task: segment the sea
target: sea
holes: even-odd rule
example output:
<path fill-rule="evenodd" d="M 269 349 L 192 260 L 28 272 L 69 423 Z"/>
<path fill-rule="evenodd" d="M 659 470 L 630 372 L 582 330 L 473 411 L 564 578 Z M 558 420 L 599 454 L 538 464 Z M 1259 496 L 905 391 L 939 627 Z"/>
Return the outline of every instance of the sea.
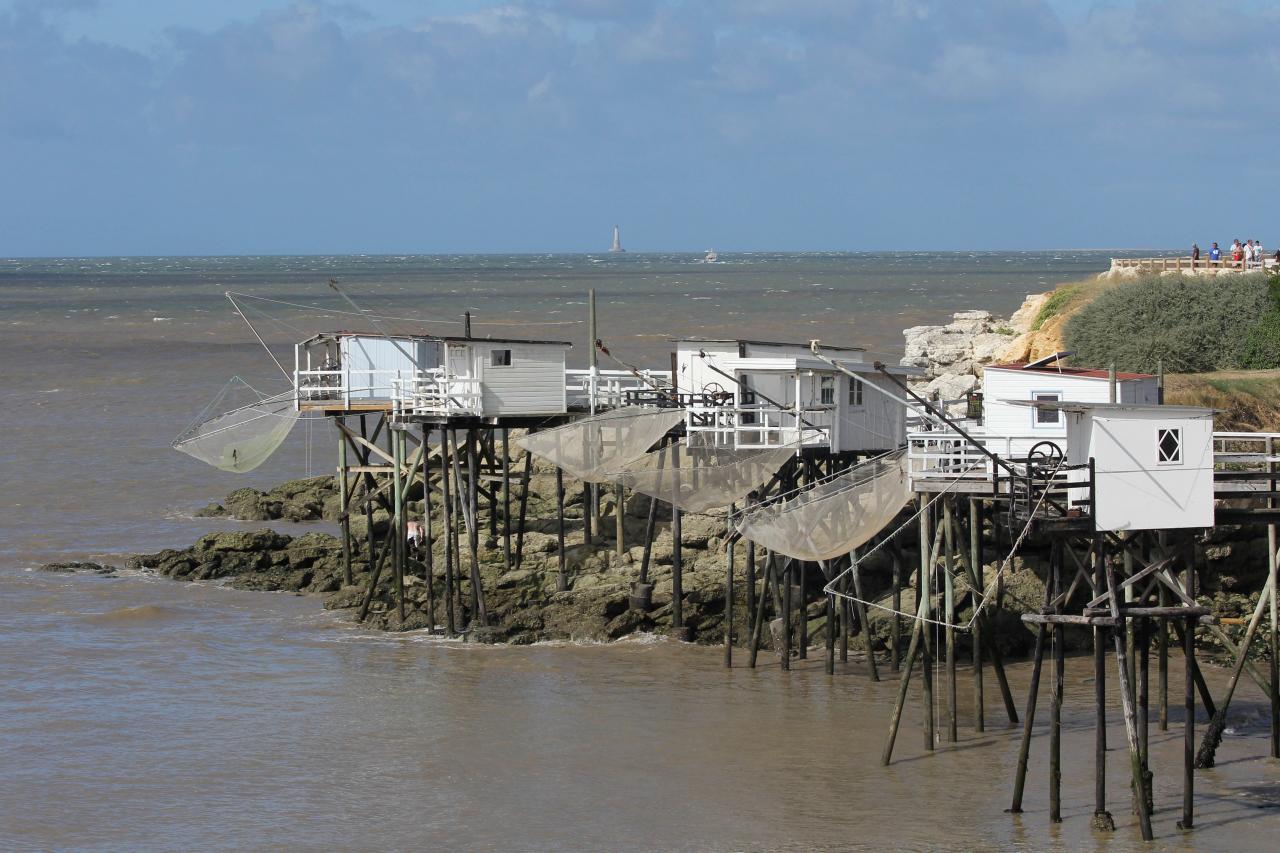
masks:
<path fill-rule="evenodd" d="M 293 365 L 293 344 L 323 330 L 459 334 L 469 318 L 473 335 L 570 341 L 574 365 L 587 362 L 587 292 L 598 295 L 598 335 L 611 354 L 601 367 L 668 367 L 672 339 L 692 335 L 861 346 L 885 362 L 901 358 L 904 327 L 945 322 L 954 311 L 982 308 L 1007 317 L 1031 293 L 1107 270 L 1110 258 L 1151 251 L 863 253 L 723 253 L 710 265 L 694 254 L 221 257 L 0 259 L 0 402 L 4 417 L 0 511 L 0 847 L 4 850 L 344 849 L 489 850 L 1137 849 L 1120 727 L 1111 727 L 1109 792 L 1118 832 L 1092 834 L 1092 741 L 1089 662 L 1068 659 L 1063 824 L 1048 822 L 1045 712 L 1035 734 L 1025 813 L 1007 815 L 1018 736 L 988 689 L 987 730 L 974 733 L 962 681 L 960 740 L 925 751 L 917 703 L 910 705 L 893 766 L 878 766 L 897 679 L 872 682 L 853 660 L 829 678 L 817 656 L 784 674 L 771 659 L 755 670 L 722 667 L 720 651 L 647 636 L 610 645 L 556 643 L 524 648 L 479 647 L 419 634 L 389 636 L 362 630 L 309 597 L 235 591 L 215 583 L 185 584 L 130 571 L 111 577 L 37 571 L 47 561 L 93 560 L 122 565 L 130 554 L 188 545 L 207 531 L 259 525 L 196 517 L 195 510 L 235 489 L 333 472 L 336 450 L 331 426 L 304 418 L 274 457 L 249 475 L 224 474 L 171 449 L 172 439 L 227 399 L 224 388 L 279 391 Z M 1153 737 L 1158 836 L 1166 849 L 1274 850 L 1280 823 L 1280 771 L 1267 758 L 1262 700 L 1245 685 L 1216 769 L 1198 773 L 1198 828 L 1180 833 L 1181 715 Z M 1029 665 L 1015 661 L 1010 674 L 1021 706 Z M 293 535 L 327 526 L 277 523 Z"/>

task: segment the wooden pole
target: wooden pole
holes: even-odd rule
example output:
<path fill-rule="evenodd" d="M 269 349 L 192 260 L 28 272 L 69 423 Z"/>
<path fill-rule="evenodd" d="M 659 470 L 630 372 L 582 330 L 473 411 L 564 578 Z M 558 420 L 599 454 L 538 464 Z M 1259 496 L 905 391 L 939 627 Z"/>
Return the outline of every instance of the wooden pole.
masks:
<path fill-rule="evenodd" d="M 973 687 L 975 711 L 974 730 L 980 733 L 985 730 L 985 717 L 982 644 L 983 637 L 982 618 L 973 619 L 972 638 Z M 969 498 L 969 540 L 970 564 L 976 583 L 976 592 L 980 595 L 985 595 L 985 570 L 982 560 L 981 538 L 982 534 L 981 509 L 978 499 Z M 971 596 L 975 609 L 979 606 L 980 600 Z"/>
<path fill-rule="evenodd" d="M 1269 524 L 1267 530 L 1268 552 L 1268 571 L 1271 588 L 1269 599 L 1270 642 L 1269 681 L 1270 688 L 1268 695 L 1270 709 L 1270 754 L 1272 758 L 1280 758 L 1280 626 L 1278 622 L 1278 593 L 1280 589 L 1280 560 L 1278 560 L 1277 525 Z M 1275 473 L 1278 469 L 1274 440 L 1268 436 L 1266 444 L 1269 471 Z M 1275 495 L 1278 481 L 1272 478 L 1268 484 L 1273 496 L 1268 498 L 1267 505 L 1274 508 L 1277 504 Z"/>
<path fill-rule="evenodd" d="M 1138 683 L 1137 698 L 1138 702 L 1138 733 L 1143 772 L 1143 783 L 1140 807 L 1146 809 L 1149 814 L 1153 812 L 1152 774 L 1150 770 L 1149 753 L 1149 627 L 1151 619 L 1144 617 L 1137 620 Z"/>
<path fill-rule="evenodd" d="M 624 501 L 624 487 L 618 483 L 615 487 L 615 525 L 616 553 L 620 562 L 626 553 L 627 548 L 626 543 Z"/>
<path fill-rule="evenodd" d="M 457 627 L 455 605 L 455 591 L 454 560 L 457 542 L 453 502 L 450 487 L 450 467 L 452 450 L 448 432 L 442 426 L 440 439 L 441 457 L 441 476 L 442 510 L 445 541 L 444 592 L 447 636 L 455 636 Z"/>
<path fill-rule="evenodd" d="M 502 433 L 501 453 L 502 483 L 502 526 L 503 536 L 502 545 L 503 549 L 504 571 L 509 573 L 513 568 L 513 560 L 511 534 L 511 515 L 509 429 L 503 428 Z"/>
<path fill-rule="evenodd" d="M 1049 757 L 1050 761 L 1049 794 L 1049 820 L 1054 823 L 1062 823 L 1061 802 L 1061 712 L 1063 701 L 1065 658 L 1065 645 L 1062 635 L 1062 624 L 1053 624 L 1051 628 L 1054 657 L 1054 670 L 1051 682 L 1050 731 Z M 1063 541 L 1056 537 L 1051 546 L 1049 582 L 1055 599 L 1061 594 L 1061 574 L 1063 562 Z M 1059 604 L 1054 606 L 1054 613 L 1061 614 L 1063 607 Z"/>
<path fill-rule="evenodd" d="M 933 568 L 937 560 L 936 543 L 932 552 L 928 546 L 932 522 L 932 507 L 926 507 L 920 518 L 922 551 L 920 567 L 917 576 L 917 600 L 923 603 L 923 618 L 927 620 L 931 617 L 931 593 L 933 585 Z M 922 679 L 924 712 L 923 717 L 923 731 L 926 750 L 933 751 L 935 747 L 933 680 L 932 676 L 933 656 L 929 636 L 932 626 L 925 621 L 922 625 Z"/>
<path fill-rule="evenodd" d="M 749 667 L 754 669 L 756 665 L 763 627 L 765 606 L 768 598 L 767 590 L 773 580 L 772 554 L 767 554 L 765 560 L 765 573 L 762 579 L 763 588 L 756 600 L 756 609 L 752 623 L 749 657 Z"/>
<path fill-rule="evenodd" d="M 434 593 L 433 514 L 430 479 L 429 448 L 430 427 L 424 425 L 422 431 L 422 442 L 424 450 L 421 457 L 421 463 L 423 484 L 424 510 L 423 536 L 424 542 L 423 559 L 429 633 L 436 634 L 436 617 Z"/>
<path fill-rule="evenodd" d="M 1048 627 L 1046 623 L 1040 621 L 1037 625 L 1037 634 L 1034 646 L 1033 667 L 1029 685 L 1016 770 L 1013 796 L 1009 813 L 1021 813 L 1028 766 L 1030 744 L 1038 700 L 1038 695 Z M 1053 597 L 1051 583 L 1046 582 L 1042 610 L 1046 610 Z"/>
<path fill-rule="evenodd" d="M 781 668 L 785 671 L 789 671 L 792 645 L 792 602 L 793 568 L 796 562 L 788 557 L 781 574 L 783 585 L 783 602 L 782 606 L 783 616 L 783 645 L 781 657 Z"/>
<path fill-rule="evenodd" d="M 1195 659 L 1195 629 L 1198 617 L 1187 617 L 1184 640 L 1185 675 L 1184 680 L 1184 764 L 1183 787 L 1183 815 L 1178 827 L 1185 831 L 1194 828 L 1194 775 L 1195 743 L 1195 689 L 1192 670 Z M 1194 601 L 1196 596 L 1196 581 L 1194 541 L 1189 535 L 1185 539 L 1184 561 L 1186 566 L 1184 591 L 1188 600 Z M 1247 649 L 1241 648 L 1241 656 L 1246 655 Z"/>
<path fill-rule="evenodd" d="M 839 628 L 840 646 L 839 651 L 841 663 L 848 662 L 848 644 L 851 627 L 850 628 L 852 610 L 850 602 L 847 597 L 851 588 L 851 578 L 847 575 L 842 579 L 841 586 L 842 596 L 838 599 L 839 613 Z M 875 667 L 875 662 L 872 658 L 871 666 Z"/>
<path fill-rule="evenodd" d="M 1159 630 L 1157 647 L 1158 681 L 1157 689 L 1158 697 L 1158 723 L 1160 731 L 1168 731 L 1168 643 L 1169 623 L 1167 618 L 1161 617 L 1158 622 Z M 1164 586 L 1160 583 L 1158 593 L 1158 604 L 1162 607 L 1167 605 L 1167 594 Z"/>
<path fill-rule="evenodd" d="M 950 497 L 942 500 L 944 521 L 944 593 L 945 645 L 947 680 L 947 741 L 954 744 L 958 739 L 956 645 L 955 630 L 953 626 L 954 616 L 954 582 L 953 577 L 955 548 L 952 503 Z"/>
<path fill-rule="evenodd" d="M 856 600 L 856 611 L 860 624 L 865 642 L 868 665 L 868 673 L 872 681 L 879 681 L 878 672 L 873 649 L 873 640 L 867 612 L 863 601 L 865 600 L 861 582 L 861 569 L 856 550 L 850 554 L 851 564 L 851 574 Z"/>
<path fill-rule="evenodd" d="M 393 529 L 389 529 L 384 539 L 383 547 L 376 565 L 371 569 L 368 583 L 356 616 L 356 622 L 363 622 L 367 615 L 385 562 L 392 549 Z"/>
<path fill-rule="evenodd" d="M 924 599 L 918 599 L 917 618 L 914 623 L 904 664 L 901 670 L 899 687 L 891 717 L 887 741 L 881 757 L 881 766 L 889 766 L 907 696 L 911 674 L 920 651 L 924 627 L 923 619 L 928 605 Z"/>
<path fill-rule="evenodd" d="M 1114 568 L 1107 566 L 1105 572 L 1108 587 L 1111 615 L 1118 623 L 1112 634 L 1116 650 L 1123 717 L 1125 721 L 1126 738 L 1130 754 L 1131 786 L 1136 795 L 1143 790 L 1144 784 L 1140 749 L 1138 741 L 1132 685 L 1128 678 L 1127 639 L 1128 627 L 1120 612 L 1120 596 L 1115 579 Z M 1153 838 L 1150 816 L 1144 807 L 1137 809 L 1142 839 L 1149 842 Z"/>
<path fill-rule="evenodd" d="M 347 451 L 347 439 L 340 428 L 338 434 L 338 487 L 340 502 L 343 575 L 343 584 L 349 586 L 353 584 L 350 520 L 348 515 L 349 503 L 349 485 Z M 340 417 L 335 420 L 339 426 L 345 426 L 345 418 Z"/>
<path fill-rule="evenodd" d="M 683 639 L 683 583 L 682 540 L 681 509 L 673 504 L 671 530 L 673 539 L 672 552 L 672 585 L 671 624 L 674 632 Z"/>
<path fill-rule="evenodd" d="M 826 653 L 825 664 L 826 674 L 834 676 L 835 666 L 835 652 L 836 644 L 835 639 L 837 616 L 835 596 L 831 593 L 826 593 L 825 614 L 825 645 Z M 829 562 L 823 560 L 822 567 L 824 576 L 829 582 L 831 578 Z"/>
<path fill-rule="evenodd" d="M 754 635 L 756 616 L 755 612 L 756 556 L 756 547 L 754 542 L 748 540 L 746 550 L 746 564 L 745 568 L 746 598 L 747 633 L 749 638 Z"/>
<path fill-rule="evenodd" d="M 735 508 L 731 503 L 729 513 L 726 519 L 726 574 L 724 608 L 725 631 L 724 654 L 724 664 L 726 668 L 732 667 L 733 633 L 733 601 L 735 545 L 733 541 L 731 519 L 734 513 Z"/>
<path fill-rule="evenodd" d="M 799 575 L 799 591 L 798 614 L 799 619 L 798 658 L 806 661 L 809 642 L 807 599 L 808 583 L 807 585 L 809 563 L 804 561 L 795 561 L 795 565 Z"/>
<path fill-rule="evenodd" d="M 1114 829 L 1114 821 L 1106 807 L 1106 756 L 1107 742 L 1106 683 L 1105 636 L 1103 627 L 1093 627 L 1095 722 L 1095 796 L 1093 826 L 1098 830 Z M 1092 552 L 1093 560 L 1093 579 L 1091 587 L 1095 596 L 1100 594 L 1105 585 L 1105 570 L 1104 537 L 1100 533 L 1094 535 Z"/>
<path fill-rule="evenodd" d="M 527 508 L 532 468 L 532 455 L 531 451 L 526 450 L 524 457 L 524 464 L 521 474 L 518 520 L 516 531 L 516 544 L 515 569 L 521 568 L 523 553 L 524 535 L 526 526 Z"/>
<path fill-rule="evenodd" d="M 903 553 L 901 543 L 895 539 L 890 543 L 891 569 L 891 603 L 892 609 L 890 631 L 891 668 L 896 673 L 900 668 L 901 642 L 901 621 L 900 614 L 902 605 L 901 592 L 904 567 Z"/>
<path fill-rule="evenodd" d="M 567 570 L 565 548 L 565 516 L 564 512 L 565 498 L 565 491 L 563 470 L 557 467 L 555 472 L 557 515 L 557 540 L 558 570 L 556 587 L 558 592 L 568 590 Z"/>
<path fill-rule="evenodd" d="M 403 472 L 405 438 L 403 430 L 388 430 L 388 441 L 392 445 L 393 467 L 393 490 L 394 510 L 392 520 L 394 535 L 394 572 L 396 607 L 400 627 L 405 622 L 404 583 L 405 549 L 406 544 L 404 511 L 405 501 L 405 492 Z"/>

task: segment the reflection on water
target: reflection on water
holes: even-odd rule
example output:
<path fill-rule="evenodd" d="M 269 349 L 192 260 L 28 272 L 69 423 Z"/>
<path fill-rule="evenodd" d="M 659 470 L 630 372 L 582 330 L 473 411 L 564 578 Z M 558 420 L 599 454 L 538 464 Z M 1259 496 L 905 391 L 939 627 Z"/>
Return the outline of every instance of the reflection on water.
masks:
<path fill-rule="evenodd" d="M 910 706 L 892 767 L 877 766 L 896 681 L 869 683 L 860 663 L 828 679 L 817 654 L 787 675 L 774 666 L 724 671 L 718 650 L 641 640 L 608 646 L 477 647 L 414 636 L 371 635 L 345 626 L 311 599 L 149 579 L 1 572 L 0 736 L 5 744 L 5 771 L 0 776 L 0 839 L 2 847 L 120 849 L 247 848 L 778 850 L 976 848 L 1139 850 L 1141 843 L 1129 812 L 1123 730 L 1111 726 L 1108 784 L 1119 831 L 1107 839 L 1092 835 L 1092 738 L 1090 660 L 1068 660 L 1063 825 L 1047 821 L 1047 730 L 1034 739 L 1025 815 L 1006 816 L 1018 738 L 989 700 L 987 733 L 969 730 L 968 675 L 961 673 L 961 743 L 927 756 L 921 746 L 919 707 Z M 1243 684 L 1235 734 L 1226 737 L 1216 770 L 1197 773 L 1197 831 L 1184 837 L 1174 827 L 1180 813 L 1181 728 L 1176 706 L 1168 733 L 1152 732 L 1160 842 L 1174 849 L 1272 850 L 1280 822 L 1280 785 L 1267 751 L 1263 703 L 1251 684 Z M 1010 673 L 1021 705 L 1028 667 L 1019 662 Z M 1182 678 L 1175 660 L 1170 667 L 1176 705 Z"/>

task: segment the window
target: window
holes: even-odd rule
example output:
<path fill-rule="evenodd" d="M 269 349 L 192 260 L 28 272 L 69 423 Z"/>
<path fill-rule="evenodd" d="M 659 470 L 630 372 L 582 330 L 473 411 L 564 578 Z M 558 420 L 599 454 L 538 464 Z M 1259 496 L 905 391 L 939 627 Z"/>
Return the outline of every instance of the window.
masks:
<path fill-rule="evenodd" d="M 511 366 L 512 362 L 512 353 L 510 349 L 504 349 L 500 350 L 490 350 L 490 366 L 498 367 L 499 366 Z"/>
<path fill-rule="evenodd" d="M 1061 413 L 1058 409 L 1036 407 L 1035 411 L 1033 425 L 1037 427 L 1059 425 L 1061 421 Z M 1061 392 L 1033 392 L 1032 399 L 1036 401 L 1057 402 L 1061 400 Z"/>
<path fill-rule="evenodd" d="M 739 385 L 739 407 L 753 406 L 757 403 L 756 393 L 745 386 L 745 378 Z M 752 425 L 756 424 L 756 414 L 753 412 L 741 412 L 739 418 L 739 423 L 745 425 Z"/>
<path fill-rule="evenodd" d="M 822 376 L 820 379 L 820 405 L 834 405 L 835 391 L 835 378 L 832 376 Z"/>
<path fill-rule="evenodd" d="M 859 407 L 863 405 L 863 384 L 861 380 L 854 379 L 850 379 L 848 401 L 849 405 Z"/>
<path fill-rule="evenodd" d="M 1182 462 L 1182 440 L 1180 428 L 1159 428 L 1156 436 L 1157 454 L 1157 460 L 1159 464 L 1177 464 Z"/>

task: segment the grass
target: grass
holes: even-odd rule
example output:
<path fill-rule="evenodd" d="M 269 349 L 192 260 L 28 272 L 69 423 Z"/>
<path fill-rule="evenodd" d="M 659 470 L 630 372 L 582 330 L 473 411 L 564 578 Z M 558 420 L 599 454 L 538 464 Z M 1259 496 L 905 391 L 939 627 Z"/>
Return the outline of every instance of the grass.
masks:
<path fill-rule="evenodd" d="M 1073 307 L 1077 301 L 1091 289 L 1092 282 L 1080 282 L 1071 284 L 1061 285 L 1053 291 L 1043 305 L 1030 326 L 1032 331 L 1039 331 L 1047 321 Z"/>
<path fill-rule="evenodd" d="M 1199 406 L 1217 409 L 1215 429 L 1227 431 L 1261 431 L 1280 432 L 1280 370 L 1247 371 L 1234 370 L 1208 373 L 1172 374 L 1166 377 L 1165 402 L 1171 404 Z"/>

